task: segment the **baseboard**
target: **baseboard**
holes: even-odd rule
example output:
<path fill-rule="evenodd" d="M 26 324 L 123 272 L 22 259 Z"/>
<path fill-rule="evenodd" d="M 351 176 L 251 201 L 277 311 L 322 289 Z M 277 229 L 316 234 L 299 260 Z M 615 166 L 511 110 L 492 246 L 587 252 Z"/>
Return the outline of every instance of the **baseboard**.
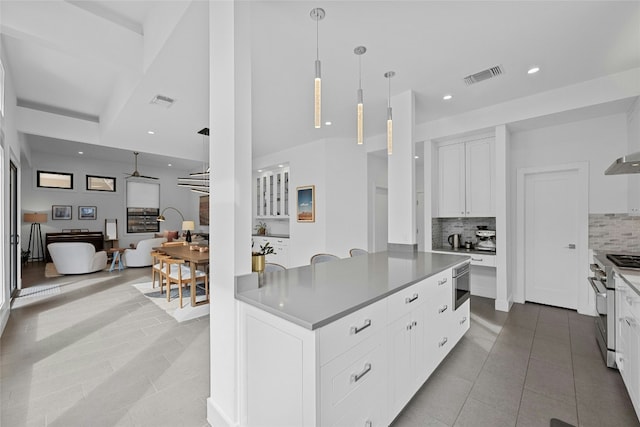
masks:
<path fill-rule="evenodd" d="M 513 301 L 505 300 L 497 300 L 496 298 L 495 303 L 495 310 L 506 312 L 509 312 L 513 304 Z"/>
<path fill-rule="evenodd" d="M 238 427 L 239 424 L 234 423 L 225 415 L 211 398 L 212 397 L 207 397 L 207 420 L 209 424 L 213 427 Z"/>

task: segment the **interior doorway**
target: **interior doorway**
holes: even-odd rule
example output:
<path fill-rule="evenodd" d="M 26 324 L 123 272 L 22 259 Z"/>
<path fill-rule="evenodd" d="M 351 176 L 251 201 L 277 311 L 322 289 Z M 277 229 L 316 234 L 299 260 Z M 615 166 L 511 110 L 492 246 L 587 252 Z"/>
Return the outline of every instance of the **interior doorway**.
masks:
<path fill-rule="evenodd" d="M 588 265 L 588 166 L 584 164 L 573 164 L 543 168 L 518 170 L 518 263 L 518 284 L 522 284 L 523 300 L 583 311 L 588 297 L 584 284 Z"/>
<path fill-rule="evenodd" d="M 374 243 L 374 252 L 387 251 L 388 235 L 388 189 L 381 187 L 375 187 L 375 194 L 374 219 L 374 233 L 373 237 Z"/>
<path fill-rule="evenodd" d="M 10 250 L 9 263 L 10 275 L 10 289 L 9 294 L 12 298 L 18 289 L 18 272 L 19 267 L 18 260 L 19 260 L 20 238 L 18 228 L 18 169 L 15 163 L 11 159 L 10 163 L 9 184 L 9 229 Z"/>

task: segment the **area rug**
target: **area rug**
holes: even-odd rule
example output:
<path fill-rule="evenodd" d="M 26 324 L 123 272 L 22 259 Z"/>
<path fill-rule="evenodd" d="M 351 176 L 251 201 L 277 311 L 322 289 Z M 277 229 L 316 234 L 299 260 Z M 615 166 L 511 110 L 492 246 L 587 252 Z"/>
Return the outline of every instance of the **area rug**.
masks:
<path fill-rule="evenodd" d="M 179 322 L 181 322 L 204 316 L 208 316 L 210 304 L 204 304 L 193 308 L 190 304 L 190 287 L 183 288 L 183 309 L 179 307 L 178 289 L 174 286 L 171 290 L 171 301 L 167 303 L 166 293 L 161 294 L 157 282 L 155 288 L 152 287 L 152 282 L 146 282 L 132 285 L 155 304 L 177 320 Z M 198 285 L 196 295 L 196 301 L 200 301 L 206 299 L 205 290 Z"/>

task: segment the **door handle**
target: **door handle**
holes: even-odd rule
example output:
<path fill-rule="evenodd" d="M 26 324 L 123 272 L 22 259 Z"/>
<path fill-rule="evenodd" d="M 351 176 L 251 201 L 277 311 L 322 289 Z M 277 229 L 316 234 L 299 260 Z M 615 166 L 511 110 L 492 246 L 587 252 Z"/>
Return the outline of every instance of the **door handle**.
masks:
<path fill-rule="evenodd" d="M 574 244 L 568 244 L 568 246 L 564 247 L 570 249 L 575 249 L 576 247 L 576 245 Z"/>

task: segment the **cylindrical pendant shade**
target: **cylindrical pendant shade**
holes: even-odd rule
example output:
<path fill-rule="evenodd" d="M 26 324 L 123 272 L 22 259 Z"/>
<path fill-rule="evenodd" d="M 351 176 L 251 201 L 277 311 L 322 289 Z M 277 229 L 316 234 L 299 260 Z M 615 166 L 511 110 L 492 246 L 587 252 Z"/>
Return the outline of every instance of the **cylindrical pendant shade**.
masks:
<path fill-rule="evenodd" d="M 387 114 L 387 147 L 388 155 L 391 155 L 393 150 L 393 132 L 392 115 L 392 111 L 391 107 L 388 107 Z"/>
<path fill-rule="evenodd" d="M 363 93 L 362 89 L 358 89 L 357 94 L 357 102 L 358 100 L 357 109 L 357 144 L 362 146 L 363 142 Z"/>
<path fill-rule="evenodd" d="M 321 64 L 320 60 L 315 60 L 315 70 L 314 93 L 314 124 L 315 128 L 321 128 Z"/>

